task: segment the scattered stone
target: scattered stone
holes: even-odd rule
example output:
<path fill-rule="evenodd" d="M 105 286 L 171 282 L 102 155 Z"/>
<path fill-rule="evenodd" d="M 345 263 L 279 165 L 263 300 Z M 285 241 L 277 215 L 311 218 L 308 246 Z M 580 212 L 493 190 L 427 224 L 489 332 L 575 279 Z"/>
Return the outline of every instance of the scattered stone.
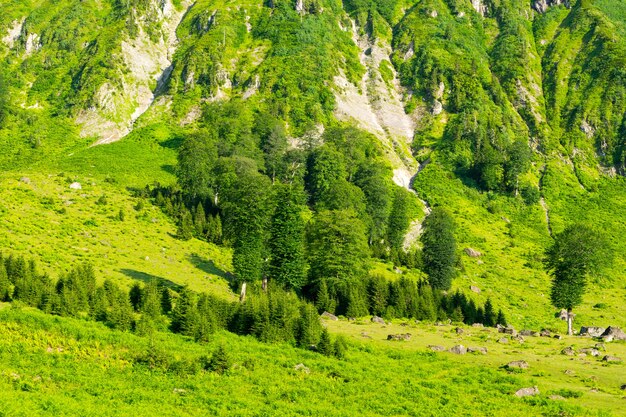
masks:
<path fill-rule="evenodd" d="M 464 249 L 465 253 L 470 257 L 475 258 L 482 256 L 482 253 L 472 248 L 469 247 Z"/>
<path fill-rule="evenodd" d="M 30 178 L 26 177 L 22 177 L 18 180 L 21 182 L 25 184 L 30 184 L 31 182 Z"/>
<path fill-rule="evenodd" d="M 522 388 L 520 389 L 514 394 L 518 397 L 522 397 L 538 395 L 540 393 L 537 387 L 535 386 L 536 387 Z"/>
<path fill-rule="evenodd" d="M 20 375 L 14 372 L 10 374 L 11 378 L 15 380 L 19 380 L 21 377 Z"/>
<path fill-rule="evenodd" d="M 294 370 L 304 372 L 305 374 L 309 374 L 311 370 L 302 363 L 298 363 L 300 364 L 295 365 Z"/>
<path fill-rule="evenodd" d="M 69 188 L 75 190 L 81 190 L 82 188 L 81 184 L 77 182 L 73 182 L 70 186 Z"/>
<path fill-rule="evenodd" d="M 384 320 L 380 317 L 376 316 L 373 316 L 371 319 L 372 322 L 384 325 L 386 324 Z"/>
<path fill-rule="evenodd" d="M 614 356 L 606 355 L 602 358 L 603 363 L 604 362 L 622 362 L 622 359 Z"/>
<path fill-rule="evenodd" d="M 438 12 L 436 10 L 432 10 L 429 15 L 433 18 L 436 18 L 438 16 Z"/>
<path fill-rule="evenodd" d="M 433 351 L 439 352 L 444 351 L 445 351 L 445 347 L 437 345 L 429 345 L 428 347 Z"/>
<path fill-rule="evenodd" d="M 516 336 L 517 335 L 517 331 L 511 326 L 504 327 L 500 326 L 498 329 L 499 333 L 503 333 L 508 334 L 512 336 Z"/>
<path fill-rule="evenodd" d="M 622 384 L 620 388 L 622 390 L 626 390 L 626 384 Z"/>
<path fill-rule="evenodd" d="M 593 393 L 597 393 L 599 392 L 598 389 L 594 388 L 590 389 L 590 392 Z"/>
<path fill-rule="evenodd" d="M 464 330 L 462 328 L 458 327 L 456 329 L 455 327 L 455 332 L 460 335 L 461 334 L 465 333 L 464 332 Z"/>
<path fill-rule="evenodd" d="M 458 354 L 462 355 L 467 353 L 467 349 L 462 345 L 457 345 L 453 347 L 450 350 L 451 353 Z"/>
<path fill-rule="evenodd" d="M 525 340 L 524 337 L 518 334 L 519 335 L 516 335 L 512 338 L 514 339 L 521 343 L 524 343 Z"/>
<path fill-rule="evenodd" d="M 550 395 L 548 398 L 552 400 L 565 400 L 565 398 L 559 395 Z"/>
<path fill-rule="evenodd" d="M 603 332 L 602 337 L 606 340 L 604 341 L 609 341 L 608 338 L 610 338 L 610 341 L 615 340 L 626 340 L 626 333 L 624 333 L 621 329 L 617 327 L 610 326 Z"/>
<path fill-rule="evenodd" d="M 392 334 L 388 335 L 387 340 L 398 341 L 407 341 L 411 339 L 411 334 L 409 333 L 405 333 L 407 334 Z"/>
<path fill-rule="evenodd" d="M 580 330 L 579 335 L 582 336 L 601 337 L 605 331 L 607 329 L 600 327 L 587 327 L 583 326 Z"/>
<path fill-rule="evenodd" d="M 187 391 L 184 389 L 178 388 L 174 388 L 173 391 L 173 393 L 178 394 L 185 394 Z"/>
<path fill-rule="evenodd" d="M 599 350 L 604 350 L 602 351 L 606 350 L 606 347 L 604 343 L 597 343 L 595 346 L 595 348 Z"/>
<path fill-rule="evenodd" d="M 529 330 L 522 330 L 518 333 L 523 336 L 528 336 L 535 337 L 539 336 L 539 333 L 535 331 Z"/>
<path fill-rule="evenodd" d="M 338 317 L 330 313 L 325 311 L 326 312 L 322 313 L 321 317 L 325 319 L 336 321 L 338 320 Z"/>
<path fill-rule="evenodd" d="M 481 292 L 480 288 L 476 286 L 472 285 L 471 284 L 470 289 L 471 291 L 475 293 L 480 294 Z"/>
<path fill-rule="evenodd" d="M 483 323 L 474 323 L 473 322 L 472 327 L 477 328 L 482 328 L 484 327 Z"/>
<path fill-rule="evenodd" d="M 508 344 L 509 343 L 509 339 L 505 337 L 504 337 L 500 339 L 499 338 L 498 343 L 504 344 Z"/>
<path fill-rule="evenodd" d="M 571 370 L 566 370 L 563 372 L 567 375 L 568 375 L 572 376 L 576 374 L 575 371 Z"/>
<path fill-rule="evenodd" d="M 581 349 L 580 352 L 586 354 L 596 357 L 600 355 L 600 353 L 598 349 L 594 348 L 583 348 L 585 349 Z"/>
<path fill-rule="evenodd" d="M 527 362 L 523 360 L 518 360 L 520 361 L 513 361 L 507 364 L 506 367 L 507 368 L 511 369 L 513 368 L 524 369 L 528 369 L 529 367 L 528 363 Z"/>
<path fill-rule="evenodd" d="M 543 329 L 540 332 L 540 336 L 543 337 L 551 337 L 551 332 L 549 330 Z"/>
<path fill-rule="evenodd" d="M 474 353 L 486 355 L 488 351 L 487 352 L 487 348 L 483 347 L 468 347 L 467 350 L 468 353 Z"/>
<path fill-rule="evenodd" d="M 370 337 L 369 334 L 365 332 L 363 332 L 362 331 L 361 336 L 368 339 L 371 339 L 371 335 Z"/>
<path fill-rule="evenodd" d="M 574 356 L 576 353 L 572 346 L 564 348 L 561 352 L 561 354 L 569 356 Z"/>
<path fill-rule="evenodd" d="M 562 338 L 562 336 L 557 334 L 553 336 L 554 339 L 561 340 Z"/>

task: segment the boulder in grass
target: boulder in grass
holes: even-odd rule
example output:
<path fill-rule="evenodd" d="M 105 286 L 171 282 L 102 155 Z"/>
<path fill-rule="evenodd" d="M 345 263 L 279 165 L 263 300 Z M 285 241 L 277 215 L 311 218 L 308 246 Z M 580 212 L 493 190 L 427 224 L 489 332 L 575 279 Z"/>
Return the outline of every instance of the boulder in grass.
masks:
<path fill-rule="evenodd" d="M 588 327 L 582 326 L 579 332 L 580 337 L 581 336 L 601 337 L 605 331 L 607 329 L 600 327 Z"/>
<path fill-rule="evenodd" d="M 299 371 L 304 373 L 309 375 L 310 371 L 311 370 L 302 363 L 300 363 L 296 365 L 295 364 L 294 369 L 295 371 Z"/>
<path fill-rule="evenodd" d="M 468 353 L 482 354 L 485 355 L 488 353 L 487 348 L 483 347 L 468 347 L 467 350 Z"/>
<path fill-rule="evenodd" d="M 564 348 L 561 352 L 561 354 L 569 356 L 574 356 L 576 353 L 572 346 Z"/>
<path fill-rule="evenodd" d="M 518 397 L 522 397 L 539 395 L 539 391 L 537 387 L 535 386 L 536 387 L 521 388 L 514 394 Z"/>
<path fill-rule="evenodd" d="M 372 322 L 384 325 L 386 324 L 384 320 L 380 317 L 376 316 L 373 316 L 371 319 Z"/>
<path fill-rule="evenodd" d="M 610 362 L 615 363 L 622 362 L 622 360 L 621 358 L 609 355 L 605 355 L 602 359 L 603 362 Z"/>
<path fill-rule="evenodd" d="M 508 344 L 509 343 L 509 339 L 505 337 L 498 339 L 498 343 L 504 344 Z"/>
<path fill-rule="evenodd" d="M 460 334 L 459 335 L 464 333 L 464 330 L 462 328 L 459 327 L 455 328 L 455 330 L 456 334 Z"/>
<path fill-rule="evenodd" d="M 620 328 L 612 326 L 610 326 L 603 332 L 602 337 L 605 341 L 622 340 L 626 340 L 626 333 L 623 332 Z"/>
<path fill-rule="evenodd" d="M 476 286 L 472 285 L 471 284 L 470 289 L 471 291 L 475 293 L 480 294 L 481 292 L 480 288 Z"/>
<path fill-rule="evenodd" d="M 467 349 L 462 345 L 457 345 L 451 348 L 450 347 L 450 352 L 455 354 L 459 354 L 462 355 L 467 353 Z"/>
<path fill-rule="evenodd" d="M 542 329 L 540 332 L 540 336 L 543 337 L 551 337 L 551 333 L 550 331 L 546 329 Z"/>
<path fill-rule="evenodd" d="M 527 336 L 535 337 L 539 336 L 539 333 L 535 331 L 529 330 L 522 330 L 518 333 L 522 336 Z"/>
<path fill-rule="evenodd" d="M 338 320 L 338 317 L 328 312 L 323 312 L 325 313 L 322 313 L 321 317 L 325 319 L 336 321 Z"/>
<path fill-rule="evenodd" d="M 73 190 L 80 190 L 82 189 L 82 185 L 78 182 L 72 182 L 74 183 L 70 184 L 69 188 Z"/>
<path fill-rule="evenodd" d="M 440 352 L 445 351 L 445 347 L 438 345 L 430 345 L 427 347 L 433 351 L 438 352 Z"/>
<path fill-rule="evenodd" d="M 580 353 L 593 356 L 595 357 L 600 356 L 600 353 L 598 349 L 594 348 L 585 348 L 580 350 Z"/>
<path fill-rule="evenodd" d="M 482 256 L 482 253 L 472 248 L 469 247 L 464 249 L 465 253 L 470 257 L 475 258 Z"/>
<path fill-rule="evenodd" d="M 527 362 L 523 360 L 518 360 L 520 361 L 513 361 L 509 363 L 505 366 L 508 369 L 527 369 L 530 367 L 529 366 Z"/>
<path fill-rule="evenodd" d="M 26 177 L 21 177 L 19 181 L 25 184 L 30 184 L 31 182 L 30 178 Z"/>
<path fill-rule="evenodd" d="M 407 334 L 392 334 L 388 335 L 387 340 L 396 341 L 407 341 L 411 339 L 411 334 L 409 333 L 405 333 Z"/>

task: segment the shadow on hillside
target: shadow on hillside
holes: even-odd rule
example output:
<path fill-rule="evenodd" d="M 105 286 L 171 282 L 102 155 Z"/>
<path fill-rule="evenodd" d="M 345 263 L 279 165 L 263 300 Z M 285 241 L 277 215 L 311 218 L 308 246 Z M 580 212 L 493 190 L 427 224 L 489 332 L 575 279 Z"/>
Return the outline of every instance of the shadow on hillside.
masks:
<path fill-rule="evenodd" d="M 232 275 L 224 271 L 217 267 L 213 261 L 205 259 L 194 253 L 188 256 L 188 258 L 191 263 L 195 267 L 208 274 L 212 275 L 217 276 L 224 279 L 229 282 L 232 280 Z"/>
<path fill-rule="evenodd" d="M 166 165 L 161 165 L 161 168 L 163 171 L 173 175 L 177 174 L 176 173 L 176 168 L 174 165 L 168 164 L 164 164 Z"/>
<path fill-rule="evenodd" d="M 184 287 L 168 279 L 157 276 L 143 272 L 135 270 L 129 269 L 121 269 L 120 272 L 129 277 L 133 279 L 141 281 L 147 284 L 156 281 L 160 285 L 164 286 L 174 291 L 178 292 Z"/>

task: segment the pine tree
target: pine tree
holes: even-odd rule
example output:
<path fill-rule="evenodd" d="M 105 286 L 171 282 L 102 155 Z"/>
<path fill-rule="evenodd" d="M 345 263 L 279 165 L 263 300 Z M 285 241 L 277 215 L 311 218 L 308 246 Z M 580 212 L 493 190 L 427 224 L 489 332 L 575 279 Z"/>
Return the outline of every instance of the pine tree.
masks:
<path fill-rule="evenodd" d="M 319 342 L 317 345 L 317 351 L 322 354 L 326 356 L 333 356 L 335 352 L 334 353 L 334 348 L 328 331 L 325 327 L 321 333 Z"/>
<path fill-rule="evenodd" d="M 327 284 L 325 280 L 321 280 L 320 285 L 318 290 L 315 304 L 317 308 L 320 313 L 327 312 L 334 314 L 336 306 L 336 303 L 329 293 Z"/>
<path fill-rule="evenodd" d="M 386 310 L 389 296 L 389 287 L 387 281 L 383 276 L 375 275 L 370 278 L 368 285 L 368 291 L 370 311 L 373 315 L 381 316 L 384 315 Z"/>
<path fill-rule="evenodd" d="M 458 307 L 455 307 L 450 318 L 453 322 L 458 323 L 462 323 L 464 322 L 464 318 L 462 310 L 460 306 L 456 306 Z"/>
<path fill-rule="evenodd" d="M 432 210 L 431 214 L 427 216 L 423 223 L 424 232 L 422 234 L 421 241 L 423 245 L 422 258 L 424 270 L 428 275 L 431 286 L 436 289 L 448 290 L 455 274 L 456 252 L 456 243 L 453 232 L 454 228 L 454 224 L 451 216 L 442 208 L 437 207 Z"/>
<path fill-rule="evenodd" d="M 206 224 L 206 216 L 203 205 L 200 201 L 196 208 L 193 219 L 194 223 L 195 232 L 198 237 L 202 237 L 205 236 Z"/>
<path fill-rule="evenodd" d="M 8 302 L 11 298 L 11 284 L 8 278 L 8 274 L 7 274 L 5 266 L 0 258 L 0 301 Z"/>
<path fill-rule="evenodd" d="M 220 345 L 215 351 L 212 355 L 210 360 L 207 366 L 207 370 L 215 372 L 219 374 L 223 374 L 229 370 L 231 366 L 231 362 L 228 354 L 226 350 L 223 345 Z"/>
<path fill-rule="evenodd" d="M 302 203 L 304 199 L 303 190 L 299 190 L 294 186 L 279 185 L 276 199 L 277 203 L 271 222 L 269 245 L 270 255 L 270 262 L 269 267 L 270 277 L 288 288 L 299 289 L 305 284 L 306 274 L 305 245 L 305 222 L 302 215 L 304 208 Z"/>
<path fill-rule="evenodd" d="M 172 311 L 172 303 L 170 291 L 167 287 L 163 286 L 161 289 L 161 295 L 160 299 L 161 309 L 162 313 L 167 315 L 168 314 Z"/>
<path fill-rule="evenodd" d="M 488 327 L 493 327 L 496 325 L 497 321 L 497 316 L 495 312 L 494 311 L 492 303 L 490 299 L 488 298 L 485 303 L 484 308 L 484 319 L 483 324 Z"/>
<path fill-rule="evenodd" d="M 312 305 L 307 303 L 301 306 L 300 315 L 296 330 L 296 339 L 298 346 L 307 348 L 318 343 L 321 335 L 322 328 L 318 314 L 316 310 Z"/>
<path fill-rule="evenodd" d="M 129 292 L 129 296 L 130 302 L 132 306 L 135 311 L 139 311 L 141 306 L 142 300 L 142 293 L 143 291 L 140 284 L 137 282 L 132 285 L 132 286 Z"/>
<path fill-rule="evenodd" d="M 499 310 L 497 316 L 496 320 L 496 324 L 498 324 L 505 327 L 508 326 L 506 319 L 502 310 Z"/>
<path fill-rule="evenodd" d="M 161 295 L 156 281 L 153 281 L 146 285 L 141 293 L 141 303 L 140 310 L 142 314 L 154 321 L 158 321 L 161 315 L 161 301 L 160 297 Z"/>
<path fill-rule="evenodd" d="M 181 208 L 181 215 L 178 223 L 177 236 L 179 239 L 186 240 L 190 240 L 193 236 L 194 227 L 193 224 L 192 217 L 190 213 L 186 208 Z"/>

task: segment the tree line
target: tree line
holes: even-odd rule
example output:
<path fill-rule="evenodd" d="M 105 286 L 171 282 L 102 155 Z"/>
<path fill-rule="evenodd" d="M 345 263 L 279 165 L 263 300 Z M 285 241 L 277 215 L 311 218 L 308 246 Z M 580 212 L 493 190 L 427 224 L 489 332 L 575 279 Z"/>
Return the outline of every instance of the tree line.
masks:
<path fill-rule="evenodd" d="M 5 302 L 17 301 L 55 315 L 87 319 L 102 322 L 112 328 L 148 335 L 155 331 L 170 331 L 190 337 L 199 342 L 208 341 L 212 334 L 221 329 L 241 335 L 251 335 L 265 342 L 287 342 L 303 348 L 313 348 L 327 355 L 342 356 L 346 348 L 344 339 L 336 338 L 333 342 L 320 321 L 320 312 L 336 309 L 325 285 L 315 305 L 273 282 L 265 289 L 252 290 L 244 302 L 227 301 L 208 294 L 199 294 L 185 287 L 172 289 L 154 280 L 144 284 L 134 283 L 128 291 L 107 279 L 98 286 L 93 267 L 87 264 L 78 265 L 54 281 L 47 275 L 38 272 L 34 261 L 20 257 L 0 255 L 0 299 Z M 468 324 L 481 323 L 487 326 L 507 325 L 502 311 L 496 312 L 490 300 L 480 306 L 460 292 L 448 295 L 434 291 L 426 284 L 418 285 L 413 281 L 403 278 L 395 282 L 389 282 L 381 277 L 371 277 L 366 282 L 365 293 L 359 294 L 352 293 L 353 298 L 347 300 L 346 314 L 358 317 L 370 314 L 388 318 L 403 317 L 431 321 L 448 319 Z"/>

